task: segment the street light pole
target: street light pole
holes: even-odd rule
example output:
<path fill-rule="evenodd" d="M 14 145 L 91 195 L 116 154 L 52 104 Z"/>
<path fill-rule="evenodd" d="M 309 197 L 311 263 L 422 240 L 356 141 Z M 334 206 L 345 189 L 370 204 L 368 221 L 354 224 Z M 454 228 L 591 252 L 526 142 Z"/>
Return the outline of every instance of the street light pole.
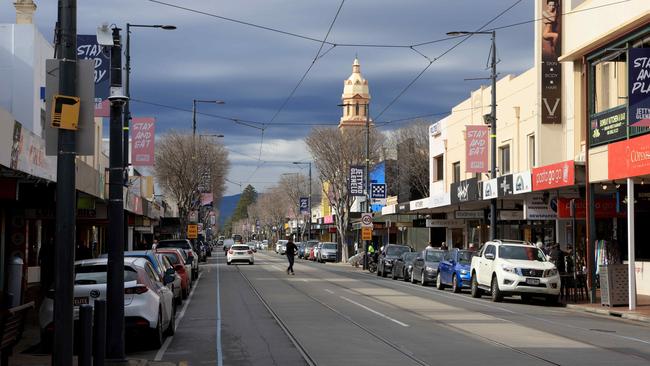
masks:
<path fill-rule="evenodd" d="M 497 73 L 496 66 L 497 62 L 496 57 L 496 31 L 492 30 L 493 31 L 486 31 L 472 32 L 466 31 L 448 32 L 447 35 L 452 36 L 456 36 L 482 34 L 491 35 L 491 39 L 492 43 L 491 48 L 491 94 L 490 131 L 491 157 L 491 179 L 497 178 L 497 152 L 496 141 L 497 130 L 496 125 L 497 121 L 496 114 L 496 93 Z M 496 239 L 497 233 L 497 198 L 490 199 L 490 240 Z"/>
<path fill-rule="evenodd" d="M 366 145 L 365 158 L 366 192 L 366 212 L 371 212 L 370 205 L 370 182 L 369 165 L 370 161 L 369 156 L 370 134 L 370 118 L 369 99 L 366 105 Z M 366 240 L 364 247 L 365 247 L 364 254 L 363 268 L 364 270 L 368 269 L 367 263 L 368 249 L 370 242 Z"/>
<path fill-rule="evenodd" d="M 221 104 L 225 104 L 225 102 L 221 100 L 201 100 L 193 99 L 192 118 L 192 132 L 193 140 L 195 140 L 197 124 L 196 123 L 196 107 L 197 103 L 208 103 Z"/>

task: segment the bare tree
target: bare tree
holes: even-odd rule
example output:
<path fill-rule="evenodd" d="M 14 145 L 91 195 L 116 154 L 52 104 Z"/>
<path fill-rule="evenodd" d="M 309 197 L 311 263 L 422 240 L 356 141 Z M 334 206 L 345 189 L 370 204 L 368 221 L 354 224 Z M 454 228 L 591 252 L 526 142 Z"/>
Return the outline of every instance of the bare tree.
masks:
<path fill-rule="evenodd" d="M 200 203 L 200 187 L 209 187 L 213 194 L 213 200 L 217 202 L 221 199 L 225 185 L 225 178 L 229 169 L 228 153 L 222 144 L 200 139 L 194 140 L 192 136 L 172 131 L 162 137 L 157 144 L 157 150 L 155 156 L 154 174 L 164 192 L 172 197 L 177 203 L 182 227 L 186 226 L 189 212 L 199 207 Z"/>
<path fill-rule="evenodd" d="M 340 130 L 336 128 L 318 128 L 313 130 L 306 139 L 306 143 L 312 155 L 322 183 L 330 188 L 326 194 L 336 216 L 336 224 L 342 246 L 342 259 L 347 262 L 348 254 L 348 246 L 347 239 L 350 209 L 353 203 L 353 199 L 348 190 L 350 165 L 365 165 L 365 152 L 366 148 L 365 129 L 359 128 Z M 370 131 L 369 148 L 369 160 L 371 168 L 375 165 L 379 158 L 384 137 L 372 127 Z"/>
<path fill-rule="evenodd" d="M 407 181 L 420 197 L 429 197 L 429 171 L 430 167 L 429 158 L 429 141 L 428 128 L 430 123 L 422 120 L 416 120 L 408 125 L 392 132 L 388 144 L 393 153 L 398 160 L 399 174 L 403 179 Z"/>

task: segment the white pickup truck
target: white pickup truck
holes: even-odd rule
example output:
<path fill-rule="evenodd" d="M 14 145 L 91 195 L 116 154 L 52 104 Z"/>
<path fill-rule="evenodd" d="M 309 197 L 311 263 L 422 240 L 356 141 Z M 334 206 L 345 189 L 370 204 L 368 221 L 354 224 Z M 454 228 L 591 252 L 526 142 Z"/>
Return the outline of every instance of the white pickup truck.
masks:
<path fill-rule="evenodd" d="M 486 242 L 477 255 L 472 258 L 471 265 L 471 293 L 473 297 L 481 297 L 483 292 L 490 293 L 493 301 L 498 302 L 502 300 L 504 296 L 520 295 L 523 301 L 528 302 L 532 296 L 544 296 L 549 303 L 556 303 L 560 290 L 560 277 L 557 269 L 547 258 L 543 252 L 530 243 L 521 241 L 503 240 L 495 240 Z"/>

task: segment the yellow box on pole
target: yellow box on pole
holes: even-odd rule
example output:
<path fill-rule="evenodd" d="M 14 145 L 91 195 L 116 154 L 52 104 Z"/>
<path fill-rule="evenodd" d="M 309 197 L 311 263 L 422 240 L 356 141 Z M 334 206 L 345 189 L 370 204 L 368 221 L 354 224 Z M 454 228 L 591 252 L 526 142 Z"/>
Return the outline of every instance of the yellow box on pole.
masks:
<path fill-rule="evenodd" d="M 190 239 L 196 239 L 198 236 L 198 225 L 196 224 L 189 224 L 187 228 L 187 237 Z"/>
<path fill-rule="evenodd" d="M 51 125 L 53 128 L 57 128 L 69 130 L 77 130 L 79 121 L 80 103 L 80 97 L 58 95 L 54 95 L 54 102 L 53 100 L 54 110 L 51 119 Z"/>
<path fill-rule="evenodd" d="M 372 240 L 372 233 L 373 229 L 371 228 L 362 228 L 362 240 Z"/>

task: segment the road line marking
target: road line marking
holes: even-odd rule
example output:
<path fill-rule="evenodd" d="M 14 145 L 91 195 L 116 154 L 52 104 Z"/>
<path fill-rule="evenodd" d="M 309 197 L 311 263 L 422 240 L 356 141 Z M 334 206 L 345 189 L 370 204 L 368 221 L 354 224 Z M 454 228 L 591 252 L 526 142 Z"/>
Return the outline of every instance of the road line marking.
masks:
<path fill-rule="evenodd" d="M 331 294 L 333 294 L 335 293 L 331 290 L 327 289 L 323 290 Z"/>
<path fill-rule="evenodd" d="M 217 332 L 216 336 L 217 348 L 217 362 L 218 366 L 223 366 L 223 358 L 222 347 L 221 332 L 222 320 L 221 322 L 220 291 L 220 278 L 219 263 L 219 259 L 217 256 L 217 266 L 216 264 L 217 272 L 217 287 L 216 291 L 217 297 Z"/>
<path fill-rule="evenodd" d="M 197 278 L 196 283 L 194 287 L 191 291 L 178 317 L 176 317 L 175 325 L 176 329 L 184 316 L 187 308 L 190 303 L 193 296 L 194 292 L 198 286 L 201 277 L 203 273 L 202 271 Z M 156 354 L 154 361 L 161 361 L 167 349 L 173 340 L 174 336 L 169 336 L 165 341 L 162 346 Z"/>
<path fill-rule="evenodd" d="M 343 296 L 340 296 L 340 298 L 367 310 L 381 317 L 396 323 L 404 327 L 409 327 L 409 325 L 405 323 L 401 322 L 386 315 L 376 311 L 364 305 Z"/>

